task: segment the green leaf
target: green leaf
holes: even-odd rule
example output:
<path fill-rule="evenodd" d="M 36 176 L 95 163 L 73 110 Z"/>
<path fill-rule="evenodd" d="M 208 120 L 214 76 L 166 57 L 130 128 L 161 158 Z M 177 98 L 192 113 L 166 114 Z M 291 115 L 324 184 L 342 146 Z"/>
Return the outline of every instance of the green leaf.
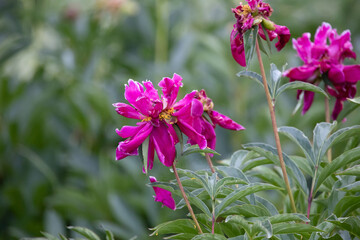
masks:
<path fill-rule="evenodd" d="M 166 239 L 170 239 L 183 240 L 187 240 L 192 239 L 195 235 L 196 237 L 196 234 L 184 233 L 179 233 L 179 234 L 168 236 L 163 238 Z"/>
<path fill-rule="evenodd" d="M 202 184 L 203 188 L 207 191 L 210 196 L 211 194 L 210 188 L 207 176 L 203 177 L 197 173 L 193 171 L 190 170 L 177 168 L 177 170 L 179 174 L 184 175 L 192 179 L 194 179 L 198 180 L 199 183 Z"/>
<path fill-rule="evenodd" d="M 268 220 L 273 224 L 284 222 L 294 221 L 309 222 L 310 220 L 304 216 L 305 215 L 294 213 L 290 214 L 284 213 L 286 214 L 280 214 L 273 216 L 269 217 Z"/>
<path fill-rule="evenodd" d="M 252 183 L 250 184 L 245 186 L 239 187 L 241 188 L 236 189 L 224 199 L 222 200 L 220 204 L 216 206 L 215 210 L 215 214 L 216 218 L 219 214 L 221 214 L 224 209 L 232 203 L 241 198 L 248 195 L 259 191 L 268 190 L 276 190 L 281 189 L 277 187 L 272 185 L 260 183 Z"/>
<path fill-rule="evenodd" d="M 191 240 L 227 240 L 227 238 L 222 235 L 218 234 L 204 233 L 205 234 L 198 235 L 192 238 Z"/>
<path fill-rule="evenodd" d="M 322 170 L 318 178 L 314 189 L 314 193 L 316 193 L 320 186 L 329 176 L 342 167 L 346 166 L 347 164 L 351 163 L 360 159 L 360 147 L 353 149 L 346 152 L 342 154 L 335 159 L 323 169 Z"/>
<path fill-rule="evenodd" d="M 311 168 L 307 158 L 298 156 L 292 156 L 294 155 L 290 156 L 290 157 L 301 170 L 305 173 L 312 177 L 313 177 L 314 173 L 314 169 Z"/>
<path fill-rule="evenodd" d="M 247 161 L 241 168 L 243 172 L 245 172 L 254 168 L 258 166 L 267 165 L 267 164 L 271 164 L 274 162 L 266 158 L 262 157 L 260 158 L 252 159 Z"/>
<path fill-rule="evenodd" d="M 244 41 L 244 45 L 245 57 L 247 66 L 249 65 L 254 53 L 256 42 L 258 31 L 258 27 L 257 25 L 252 28 L 246 31 L 243 36 Z"/>
<path fill-rule="evenodd" d="M 106 240 L 115 240 L 112 232 L 108 230 L 105 230 L 106 236 Z"/>
<path fill-rule="evenodd" d="M 313 167 L 315 164 L 315 158 L 313 150 L 310 142 L 303 132 L 298 129 L 297 128 L 284 126 L 285 127 L 282 127 L 278 128 L 279 133 L 281 133 L 286 136 L 290 139 L 301 148 L 303 152 L 309 161 L 309 162 Z"/>
<path fill-rule="evenodd" d="M 245 70 L 243 71 L 242 71 L 238 73 L 237 74 L 238 77 L 242 77 L 243 76 L 248 77 L 253 80 L 257 80 L 255 81 L 259 83 L 263 86 L 263 80 L 261 75 L 255 72 Z"/>
<path fill-rule="evenodd" d="M 309 224 L 293 223 L 279 223 L 277 224 L 273 224 L 273 233 L 276 234 L 297 234 L 306 233 L 317 232 L 321 232 L 323 231 L 319 229 L 314 227 Z"/>
<path fill-rule="evenodd" d="M 268 33 L 265 29 L 267 28 L 264 27 L 264 23 L 262 21 L 261 26 L 263 30 L 263 32 L 265 36 L 268 48 L 269 48 L 269 52 L 272 53 L 272 51 L 270 39 Z"/>
<path fill-rule="evenodd" d="M 69 239 L 64 236 L 65 235 L 60 234 L 59 235 L 61 240 L 67 240 Z"/>
<path fill-rule="evenodd" d="M 236 205 L 231 207 L 227 210 L 223 212 L 220 216 L 225 217 L 231 215 L 241 215 L 247 218 L 248 217 L 254 217 L 271 216 L 270 212 L 264 207 L 259 205 L 245 204 L 241 205 Z"/>
<path fill-rule="evenodd" d="M 40 232 L 47 238 L 45 239 L 52 240 L 58 240 L 58 238 L 50 234 L 45 232 Z"/>
<path fill-rule="evenodd" d="M 357 216 L 353 216 L 345 218 L 340 218 L 337 220 L 327 220 L 330 222 L 336 225 L 342 229 L 345 230 L 359 238 L 360 238 L 360 231 L 359 233 L 360 225 L 360 218 Z"/>
<path fill-rule="evenodd" d="M 235 152 L 234 152 L 231 157 L 230 160 L 230 165 L 231 167 L 240 168 L 241 165 L 248 159 L 251 152 L 246 150 L 239 150 Z"/>
<path fill-rule="evenodd" d="M 260 204 L 260 205 L 265 207 L 271 214 L 271 215 L 275 215 L 279 214 L 275 206 L 269 201 L 261 197 L 257 196 L 255 196 L 256 202 L 256 204 Z"/>
<path fill-rule="evenodd" d="M 294 81 L 285 84 L 278 88 L 278 89 L 275 94 L 275 98 L 276 100 L 278 96 L 285 91 L 290 90 L 303 90 L 310 91 L 321 94 L 328 98 L 329 98 L 328 94 L 321 88 L 315 85 L 305 82 L 298 81 Z"/>
<path fill-rule="evenodd" d="M 351 101 L 345 101 L 343 105 L 343 109 L 338 116 L 336 120 L 340 122 L 344 119 L 351 113 L 359 107 L 360 107 L 360 105 L 355 103 Z M 356 98 L 356 101 L 358 101 L 358 98 Z M 350 100 L 349 98 L 348 100 Z"/>
<path fill-rule="evenodd" d="M 247 183 L 249 183 L 249 181 L 245 174 L 239 169 L 231 167 L 221 166 L 217 166 L 216 168 L 217 172 L 218 172 L 224 177 L 228 176 L 231 177 L 235 177 L 235 178 L 244 180 Z"/>
<path fill-rule="evenodd" d="M 265 54 L 269 57 L 269 55 L 264 46 L 262 40 L 260 36 L 258 34 L 257 38 L 258 38 L 259 49 Z"/>
<path fill-rule="evenodd" d="M 338 202 L 334 210 L 334 213 L 337 217 L 346 216 L 352 212 L 360 207 L 360 196 L 345 196 Z"/>
<path fill-rule="evenodd" d="M 337 189 L 341 191 L 351 192 L 355 193 L 360 192 L 360 181 L 357 181 L 355 182 L 340 188 Z"/>
<path fill-rule="evenodd" d="M 323 146 L 324 146 L 326 140 L 330 134 L 337 124 L 336 122 L 332 123 L 321 122 L 321 123 L 316 124 L 316 125 L 313 131 L 313 148 L 316 161 L 315 165 L 318 166 L 321 161 L 322 157 Z"/>
<path fill-rule="evenodd" d="M 278 69 L 275 64 L 271 63 L 270 66 L 270 77 L 269 82 L 268 84 L 271 91 L 271 95 L 272 99 L 275 99 L 274 93 L 276 93 L 282 76 L 282 72 L 278 70 Z"/>
<path fill-rule="evenodd" d="M 141 155 L 143 159 L 143 164 L 145 171 L 146 176 L 148 172 L 148 159 L 149 143 L 149 135 L 142 144 L 142 155 Z"/>
<path fill-rule="evenodd" d="M 324 155 L 325 155 L 327 150 L 332 146 L 340 142 L 347 140 L 352 137 L 355 136 L 359 136 L 360 134 L 360 126 L 358 125 L 354 125 L 356 126 L 348 127 L 340 129 L 332 134 L 331 135 L 325 142 L 321 149 L 322 149 L 320 156 L 321 159 Z"/>
<path fill-rule="evenodd" d="M 90 240 L 100 240 L 100 237 L 92 231 L 89 229 L 83 227 L 79 227 L 69 226 L 67 228 L 76 232 L 80 234 Z"/>
<path fill-rule="evenodd" d="M 173 127 L 179 140 L 180 148 L 181 156 L 183 153 L 184 148 L 183 141 L 183 136 L 182 132 L 178 126 L 177 124 L 173 124 Z"/>
<path fill-rule="evenodd" d="M 360 97 L 356 97 L 358 98 L 354 98 L 350 99 L 352 98 L 347 98 L 347 100 L 356 104 L 360 105 Z"/>
<path fill-rule="evenodd" d="M 150 236 L 168 234 L 180 233 L 184 233 L 197 234 L 198 232 L 195 225 L 193 221 L 189 219 L 177 219 L 177 220 L 165 222 L 153 228 L 150 228 L 150 230 L 154 231 L 154 232 L 150 234 Z"/>
<path fill-rule="evenodd" d="M 283 178 L 275 171 L 274 170 L 264 166 L 259 166 L 259 167 L 252 171 L 251 170 L 251 175 L 255 177 L 257 177 L 261 179 L 265 182 L 282 188 L 285 189 L 286 187 Z"/>
<path fill-rule="evenodd" d="M 193 145 L 191 146 L 185 150 L 182 154 L 182 156 L 184 156 L 194 153 L 210 153 L 218 155 L 220 155 L 220 154 L 213 150 L 209 148 L 204 149 L 200 149 L 197 145 Z"/>
<path fill-rule="evenodd" d="M 242 217 L 237 215 L 232 215 L 234 216 L 228 216 L 225 220 L 225 222 L 232 222 L 237 224 L 242 228 L 243 228 L 248 235 L 249 236 L 251 236 L 251 225 L 248 223 L 249 222 Z"/>
<path fill-rule="evenodd" d="M 336 174 L 339 175 L 351 175 L 355 176 L 360 177 L 360 165 L 356 165 L 352 167 L 338 173 Z"/>
<path fill-rule="evenodd" d="M 280 166 L 280 162 L 277 155 L 277 149 L 267 144 L 263 143 L 249 143 L 242 146 L 246 149 L 249 149 L 254 151 L 258 153 L 262 156 L 267 158 L 277 165 Z M 286 167 L 288 174 L 294 179 L 304 192 L 306 195 L 308 191 L 306 179 L 301 171 L 293 161 L 284 153 L 283 152 L 283 157 Z"/>
<path fill-rule="evenodd" d="M 225 177 L 216 182 L 214 197 L 218 194 L 225 185 L 243 184 L 247 184 L 247 182 L 242 179 L 233 177 Z"/>

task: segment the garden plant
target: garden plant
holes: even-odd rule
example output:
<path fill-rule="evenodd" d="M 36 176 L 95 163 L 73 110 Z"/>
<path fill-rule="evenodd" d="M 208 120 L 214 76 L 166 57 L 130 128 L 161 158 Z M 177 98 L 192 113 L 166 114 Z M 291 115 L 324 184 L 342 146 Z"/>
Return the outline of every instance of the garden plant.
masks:
<path fill-rule="evenodd" d="M 254 80 L 255 86 L 250 94 L 261 95 L 260 105 L 267 106 L 266 113 L 257 116 L 264 117 L 271 134 L 265 141 L 238 142 L 238 149 L 224 157 L 216 150 L 224 138 L 218 136 L 219 131 L 229 138 L 233 134 L 240 136 L 253 127 L 254 121 L 238 121 L 232 111 L 223 112 L 205 85 L 196 90 L 186 87 L 194 76 L 177 72 L 157 80 L 138 81 L 138 77 L 121 82 L 113 91 L 122 96 L 112 104 L 112 111 L 117 113 L 120 124 L 115 122 L 118 128 L 113 132 L 99 128 L 100 136 L 106 135 L 119 145 L 115 148 L 108 147 L 115 157 L 116 165 L 107 168 L 116 168 L 130 161 L 140 161 L 130 181 L 134 181 L 138 189 L 148 189 L 139 201 L 155 201 L 171 217 L 149 227 L 149 231 L 138 237 L 134 225 L 124 223 L 125 228 L 133 228 L 130 236 L 123 230 L 99 221 L 100 230 L 69 221 L 67 233 L 77 232 L 83 238 L 92 240 L 107 239 L 221 239 L 241 240 L 246 239 L 360 239 L 360 125 L 355 125 L 358 120 L 360 99 L 357 95 L 357 85 L 360 80 L 360 65 L 355 63 L 357 54 L 353 46 L 350 30 L 333 28 L 331 23 L 319 21 L 314 32 L 306 32 L 297 38 L 292 38 L 292 30 L 286 23 L 272 20 L 278 12 L 267 0 L 245 0 L 225 13 L 233 16 L 232 28 L 225 28 L 230 39 L 225 50 L 236 64 L 238 85 Z M 317 109 L 321 117 L 313 124 L 313 128 L 301 129 L 295 124 L 283 125 L 277 114 L 287 94 L 298 103 L 292 105 L 293 111 L 284 111 L 280 114 L 306 119 L 313 108 Z M 289 68 L 286 59 L 276 65 L 270 61 L 280 56 L 286 46 L 291 45 L 298 64 Z M 43 231 L 43 236 L 35 239 L 68 239 L 65 233 L 54 234 Z M 133 218 L 125 206 L 118 212 L 120 221 Z M 111 107 L 110 102 L 97 99 L 95 105 L 101 109 Z M 188 160 L 200 163 L 201 169 L 195 165 L 181 163 Z M 110 205 L 119 200 L 113 193 L 109 198 Z M 45 173 L 48 168 L 37 161 L 35 155 L 35 161 Z M 96 197 L 99 202 L 105 201 L 100 191 Z M 314 107 L 316 97 L 324 101 Z M 32 154 L 25 146 L 22 154 Z M 242 95 L 230 101 L 242 101 Z M 162 56 L 159 52 L 156 61 L 161 61 Z M 77 134 L 87 134 L 86 128 Z M 50 174 L 49 178 L 56 182 L 56 178 Z M 114 160 L 103 158 L 101 162 Z M 94 214 L 94 219 L 102 214 Z M 87 117 L 91 119 L 91 110 Z M 240 113 L 247 114 L 246 109 Z"/>

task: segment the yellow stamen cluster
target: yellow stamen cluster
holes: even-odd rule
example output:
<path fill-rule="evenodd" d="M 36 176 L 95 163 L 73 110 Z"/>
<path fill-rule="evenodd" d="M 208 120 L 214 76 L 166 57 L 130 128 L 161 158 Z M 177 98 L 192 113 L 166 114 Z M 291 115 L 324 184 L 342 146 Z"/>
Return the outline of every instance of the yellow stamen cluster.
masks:
<path fill-rule="evenodd" d="M 143 119 L 142 118 L 142 122 L 149 121 L 151 121 L 152 118 L 151 117 L 147 117 Z"/>
<path fill-rule="evenodd" d="M 172 117 L 173 112 L 174 114 L 174 110 L 172 107 L 171 109 L 167 109 L 162 111 L 159 115 L 159 119 L 162 120 L 170 120 Z"/>
<path fill-rule="evenodd" d="M 252 12 L 252 11 L 249 5 L 247 4 L 243 6 L 242 9 L 242 14 L 246 16 L 250 13 Z"/>

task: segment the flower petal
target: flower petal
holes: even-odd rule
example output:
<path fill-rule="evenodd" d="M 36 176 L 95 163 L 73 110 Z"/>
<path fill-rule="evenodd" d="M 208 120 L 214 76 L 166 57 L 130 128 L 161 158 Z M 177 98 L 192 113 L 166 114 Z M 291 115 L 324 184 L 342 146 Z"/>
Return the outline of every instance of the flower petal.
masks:
<path fill-rule="evenodd" d="M 339 114 L 342 110 L 343 108 L 343 104 L 341 100 L 339 99 L 337 99 L 335 103 L 334 108 L 332 114 L 332 119 L 335 120 L 336 120 Z"/>
<path fill-rule="evenodd" d="M 284 72 L 284 76 L 290 78 L 290 81 L 296 81 L 294 80 L 304 81 L 312 83 L 317 77 L 319 75 L 318 68 L 319 67 L 313 66 L 304 65 L 302 66 L 293 68 L 288 70 Z"/>
<path fill-rule="evenodd" d="M 162 98 L 164 101 L 164 108 L 170 108 L 175 104 L 179 89 L 183 84 L 182 83 L 182 77 L 179 75 L 175 73 L 173 75 L 173 78 L 170 78 L 166 77 L 161 80 L 158 85 L 162 88 L 162 92 L 163 92 Z"/>
<path fill-rule="evenodd" d="M 210 110 L 209 115 L 211 119 L 214 124 L 217 124 L 222 127 L 227 129 L 239 131 L 237 130 L 244 130 L 245 128 L 228 117 L 216 111 L 211 111 Z"/>
<path fill-rule="evenodd" d="M 314 94 L 316 93 L 309 91 L 304 91 L 304 105 L 302 111 L 302 115 L 303 115 L 308 111 L 312 104 L 314 98 Z"/>
<path fill-rule="evenodd" d="M 172 194 L 171 192 L 165 189 L 163 189 L 159 187 L 153 187 L 155 193 L 154 200 L 160 202 L 165 206 L 173 210 L 177 209 L 176 208 L 175 200 L 173 199 Z M 150 176 L 149 178 L 152 183 L 157 181 L 155 177 Z"/>
<path fill-rule="evenodd" d="M 314 39 L 314 44 L 317 45 L 326 45 L 327 43 L 327 38 L 332 28 L 330 24 L 325 22 L 324 21 L 320 27 L 319 26 L 315 34 Z"/>
<path fill-rule="evenodd" d="M 143 115 L 141 114 L 132 107 L 130 105 L 123 103 L 114 103 L 113 106 L 117 109 L 115 109 L 118 114 L 128 118 L 138 119 L 142 119 L 143 117 Z"/>
<path fill-rule="evenodd" d="M 278 36 L 278 41 L 275 45 L 275 46 L 279 52 L 282 48 L 283 48 L 290 39 L 290 32 L 288 28 L 286 26 L 274 25 L 275 27 L 275 32 Z"/>
<path fill-rule="evenodd" d="M 244 43 L 243 36 L 239 33 L 238 32 L 234 24 L 234 28 L 231 33 L 230 38 L 230 42 L 232 55 L 236 62 L 241 65 L 241 66 L 246 67 L 246 63 L 244 47 Z"/>
<path fill-rule="evenodd" d="M 328 77 L 331 82 L 336 85 L 337 84 L 341 84 L 345 82 L 345 76 L 343 72 L 340 68 L 334 66 L 329 70 L 328 75 Z M 342 67 L 341 65 L 338 67 Z"/>
<path fill-rule="evenodd" d="M 310 33 L 304 33 L 302 36 L 297 39 L 293 39 L 293 46 L 295 50 L 297 50 L 299 56 L 306 64 L 311 62 L 312 61 L 311 56 L 311 51 L 313 44 L 310 40 Z"/>
<path fill-rule="evenodd" d="M 345 76 L 345 81 L 351 83 L 355 84 L 356 83 L 360 80 L 360 65 L 349 65 L 344 67 L 343 71 Z"/>
<path fill-rule="evenodd" d="M 159 127 L 155 127 L 152 132 L 150 137 L 152 138 L 156 152 L 161 163 L 166 166 L 168 167 L 172 166 L 173 163 L 175 159 L 176 152 L 174 142 L 172 137 L 168 130 L 167 124 L 166 126 L 165 123 L 160 123 Z"/>
<path fill-rule="evenodd" d="M 197 144 L 198 144 L 200 149 L 205 149 L 207 145 L 207 142 L 204 136 L 199 133 L 191 126 L 187 123 L 183 121 L 180 121 L 180 118 L 179 120 L 177 123 L 177 124 L 182 132 L 190 139 Z"/>

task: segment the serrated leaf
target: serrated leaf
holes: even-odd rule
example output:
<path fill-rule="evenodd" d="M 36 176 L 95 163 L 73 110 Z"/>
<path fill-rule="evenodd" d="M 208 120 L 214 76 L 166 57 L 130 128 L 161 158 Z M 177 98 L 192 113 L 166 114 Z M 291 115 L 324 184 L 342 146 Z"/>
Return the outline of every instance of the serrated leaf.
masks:
<path fill-rule="evenodd" d="M 278 88 L 275 94 L 275 99 L 277 99 L 279 95 L 285 91 L 290 90 L 303 90 L 310 91 L 321 94 L 328 98 L 329 98 L 328 94 L 321 88 L 317 86 L 306 82 L 298 81 L 294 81 L 285 84 Z"/>
<path fill-rule="evenodd" d="M 347 164 L 351 163 L 360 159 L 360 147 L 353 149 L 346 152 L 342 154 L 335 159 L 323 169 L 321 171 L 318 178 L 314 189 L 314 193 L 316 193 L 322 183 L 332 174 L 342 167 L 347 165 Z"/>
<path fill-rule="evenodd" d="M 297 128 L 284 126 L 285 127 L 282 127 L 278 128 L 279 133 L 281 133 L 286 136 L 290 139 L 301 148 L 303 152 L 309 161 L 309 162 L 313 167 L 315 164 L 315 156 L 310 142 L 303 132 L 298 129 Z"/>
<path fill-rule="evenodd" d="M 255 72 L 245 70 L 243 71 L 242 71 L 238 73 L 237 74 L 238 77 L 243 77 L 241 76 L 249 77 L 250 79 L 254 80 L 259 83 L 263 86 L 263 80 L 261 75 Z"/>
<path fill-rule="evenodd" d="M 308 224 L 294 223 L 278 223 L 272 225 L 273 227 L 273 233 L 276 234 L 297 234 L 306 233 L 317 232 L 321 232 L 323 231 L 319 229 L 312 226 Z"/>
<path fill-rule="evenodd" d="M 100 240 L 100 237 L 92 231 L 89 229 L 83 227 L 79 227 L 69 226 L 67 228 L 76 232 L 87 238 L 89 240 Z"/>
<path fill-rule="evenodd" d="M 280 162 L 277 155 L 277 149 L 267 144 L 263 143 L 249 143 L 251 144 L 246 144 L 242 146 L 246 149 L 250 149 L 258 153 L 262 156 L 267 158 L 272 161 L 279 166 L 280 166 Z M 306 195 L 308 192 L 307 183 L 305 178 L 303 174 L 294 162 L 284 153 L 283 152 L 283 157 L 286 167 L 288 174 L 294 179 L 304 192 Z"/>
<path fill-rule="evenodd" d="M 252 28 L 246 31 L 243 35 L 244 45 L 245 57 L 247 66 L 249 65 L 254 53 L 257 38 L 258 30 L 258 25 L 257 25 Z"/>
<path fill-rule="evenodd" d="M 227 238 L 222 235 L 218 234 L 204 233 L 205 234 L 198 235 L 192 238 L 191 240 L 227 240 Z"/>
<path fill-rule="evenodd" d="M 165 222 L 165 223 L 160 224 L 153 228 L 150 228 L 150 230 L 155 231 L 149 235 L 151 236 L 167 234 L 184 233 L 197 234 L 198 232 L 195 225 L 193 221 L 189 219 L 177 219 L 177 220 Z"/>
<path fill-rule="evenodd" d="M 234 190 L 234 191 L 225 198 L 216 206 L 215 211 L 215 217 L 222 213 L 223 210 L 232 203 L 241 198 L 250 194 L 252 194 L 259 191 L 268 190 L 277 190 L 281 189 L 277 187 L 269 184 L 257 183 L 251 183 L 251 184 L 244 186 Z"/>

